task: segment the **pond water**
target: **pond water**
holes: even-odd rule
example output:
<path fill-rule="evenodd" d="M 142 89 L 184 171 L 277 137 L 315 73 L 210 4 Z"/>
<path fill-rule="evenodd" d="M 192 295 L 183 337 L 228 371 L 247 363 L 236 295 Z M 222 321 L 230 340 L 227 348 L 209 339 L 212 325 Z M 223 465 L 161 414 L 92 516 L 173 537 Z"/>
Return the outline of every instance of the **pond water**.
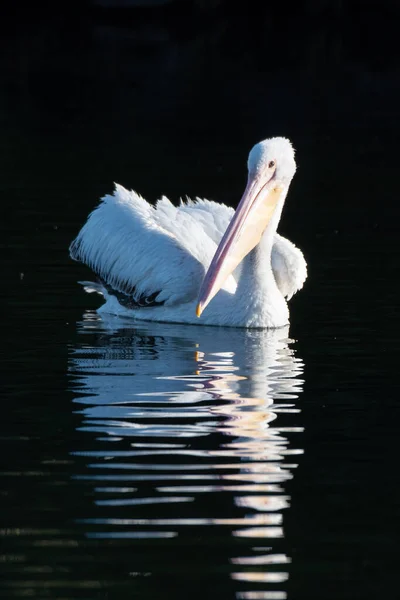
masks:
<path fill-rule="evenodd" d="M 8 39 L 12 52 L 0 59 L 4 85 L 0 94 L 2 134 L 0 192 L 4 209 L 0 229 L 4 261 L 2 293 L 1 513 L 0 594 L 6 598 L 175 598 L 351 600 L 396 597 L 399 505 L 399 483 L 395 457 L 398 443 L 398 387 L 397 266 L 399 259 L 396 145 L 399 113 L 392 98 L 381 111 L 378 95 L 367 94 L 368 102 L 354 106 L 378 82 L 373 78 L 335 74 L 337 85 L 303 88 L 303 74 L 281 67 L 270 94 L 263 75 L 245 63 L 234 68 L 228 56 L 220 56 L 207 37 L 200 60 L 196 45 L 153 26 L 143 39 L 101 25 L 84 26 L 74 44 L 59 24 L 60 38 L 43 26 Z M 90 277 L 87 269 L 69 260 L 68 245 L 101 195 L 110 191 L 113 180 L 134 188 L 152 201 L 165 192 L 174 202 L 186 194 L 203 196 L 235 205 L 244 186 L 246 153 L 255 141 L 273 134 L 287 134 L 296 144 L 299 169 L 288 198 L 280 230 L 303 249 L 309 264 L 309 281 L 291 303 L 291 328 L 271 332 L 140 323 L 96 316 L 97 299 L 83 293 L 76 281 Z M 376 74 L 383 89 L 392 89 L 394 79 Z M 252 103 L 240 87 L 250 84 L 257 93 Z M 295 113 L 281 100 L 296 93 Z"/>

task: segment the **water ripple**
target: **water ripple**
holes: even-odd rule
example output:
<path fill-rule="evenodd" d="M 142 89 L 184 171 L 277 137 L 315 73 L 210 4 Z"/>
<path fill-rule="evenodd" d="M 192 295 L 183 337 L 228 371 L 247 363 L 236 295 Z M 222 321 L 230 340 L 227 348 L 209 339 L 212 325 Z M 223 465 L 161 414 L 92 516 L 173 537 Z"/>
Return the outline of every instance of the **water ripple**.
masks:
<path fill-rule="evenodd" d="M 96 514 L 78 514 L 74 522 L 83 528 L 87 540 L 155 540 L 167 559 L 169 548 L 201 531 L 201 545 L 229 544 L 230 579 L 238 586 L 236 597 L 247 599 L 285 599 L 284 586 L 289 574 L 281 569 L 291 561 L 284 549 L 284 512 L 291 500 L 283 487 L 293 476 L 297 463 L 292 460 L 303 452 L 289 443 L 289 436 L 302 432 L 297 401 L 302 388 L 303 363 L 295 354 L 287 330 L 254 332 L 151 324 L 131 329 L 115 319 L 107 323 L 90 317 L 80 325 L 81 343 L 71 349 L 69 373 L 76 393 L 74 402 L 81 442 L 71 454 L 79 468 L 72 476 L 73 480 L 89 488 Z M 156 572 L 159 566 L 147 564 L 148 573 Z M 132 570 L 129 576 L 136 576 L 143 571 Z"/>

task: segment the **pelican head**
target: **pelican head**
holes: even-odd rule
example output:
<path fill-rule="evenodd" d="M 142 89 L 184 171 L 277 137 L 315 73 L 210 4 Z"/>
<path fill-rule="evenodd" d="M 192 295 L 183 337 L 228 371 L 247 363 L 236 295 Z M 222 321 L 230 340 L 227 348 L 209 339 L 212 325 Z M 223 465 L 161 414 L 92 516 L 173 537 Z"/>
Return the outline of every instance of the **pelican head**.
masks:
<path fill-rule="evenodd" d="M 201 286 L 196 312 L 199 317 L 204 309 L 225 283 L 226 279 L 249 252 L 258 244 L 266 229 L 270 226 L 271 240 L 276 229 L 282 207 L 291 181 L 296 170 L 293 147 L 287 138 L 278 137 L 262 141 L 255 145 L 250 152 L 248 159 L 248 180 L 243 196 L 231 221 L 217 249 Z M 278 219 L 273 219 L 274 214 L 278 215 Z"/>

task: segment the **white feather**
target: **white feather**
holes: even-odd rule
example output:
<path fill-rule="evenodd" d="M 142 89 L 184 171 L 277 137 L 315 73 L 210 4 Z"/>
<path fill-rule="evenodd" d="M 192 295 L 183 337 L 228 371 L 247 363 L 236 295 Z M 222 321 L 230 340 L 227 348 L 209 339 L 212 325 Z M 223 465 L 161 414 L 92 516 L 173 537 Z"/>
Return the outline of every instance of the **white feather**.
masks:
<path fill-rule="evenodd" d="M 196 198 L 195 201 L 188 199 L 185 204 L 182 201 L 178 210 L 190 214 L 201 225 L 208 236 L 218 245 L 234 214 L 234 209 L 225 205 L 204 199 Z"/>
<path fill-rule="evenodd" d="M 278 287 L 283 296 L 289 299 L 298 291 L 302 288 L 307 276 L 307 264 L 301 251 L 290 241 L 279 234 L 275 234 L 271 255 L 271 263 L 275 279 Z"/>
<path fill-rule="evenodd" d="M 134 296 L 149 295 L 160 292 L 158 300 L 170 305 L 189 301 L 195 298 L 205 272 L 205 265 L 194 255 L 200 252 L 191 253 L 177 237 L 158 224 L 155 216 L 156 210 L 134 191 L 130 192 L 117 184 L 113 195 L 107 195 L 92 213 L 70 248 L 71 256 L 87 264 L 107 283 L 119 291 L 130 294 L 134 289 Z"/>
<path fill-rule="evenodd" d="M 73 259 L 84 262 L 108 284 L 118 291 L 132 295 L 137 298 L 159 292 L 156 300 L 168 306 L 188 302 L 196 298 L 207 267 L 209 266 L 216 249 L 216 243 L 208 237 L 201 224 L 193 216 L 173 206 L 167 198 L 162 198 L 154 208 L 135 192 L 116 185 L 114 194 L 105 196 L 99 205 L 91 214 L 69 249 Z M 225 288 L 232 293 L 236 290 L 236 284 L 232 276 L 226 283 Z"/>

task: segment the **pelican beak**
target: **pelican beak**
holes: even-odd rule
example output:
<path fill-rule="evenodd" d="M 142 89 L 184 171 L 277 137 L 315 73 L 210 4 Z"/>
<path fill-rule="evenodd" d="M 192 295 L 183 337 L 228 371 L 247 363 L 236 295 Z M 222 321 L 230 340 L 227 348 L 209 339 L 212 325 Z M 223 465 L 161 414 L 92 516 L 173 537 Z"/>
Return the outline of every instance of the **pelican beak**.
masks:
<path fill-rule="evenodd" d="M 199 317 L 212 299 L 222 287 L 228 277 L 243 259 L 259 242 L 270 221 L 279 200 L 284 190 L 285 186 L 274 178 L 274 173 L 266 175 L 258 174 L 249 178 L 245 191 L 236 211 L 219 245 L 204 279 L 200 291 L 195 314 Z"/>

